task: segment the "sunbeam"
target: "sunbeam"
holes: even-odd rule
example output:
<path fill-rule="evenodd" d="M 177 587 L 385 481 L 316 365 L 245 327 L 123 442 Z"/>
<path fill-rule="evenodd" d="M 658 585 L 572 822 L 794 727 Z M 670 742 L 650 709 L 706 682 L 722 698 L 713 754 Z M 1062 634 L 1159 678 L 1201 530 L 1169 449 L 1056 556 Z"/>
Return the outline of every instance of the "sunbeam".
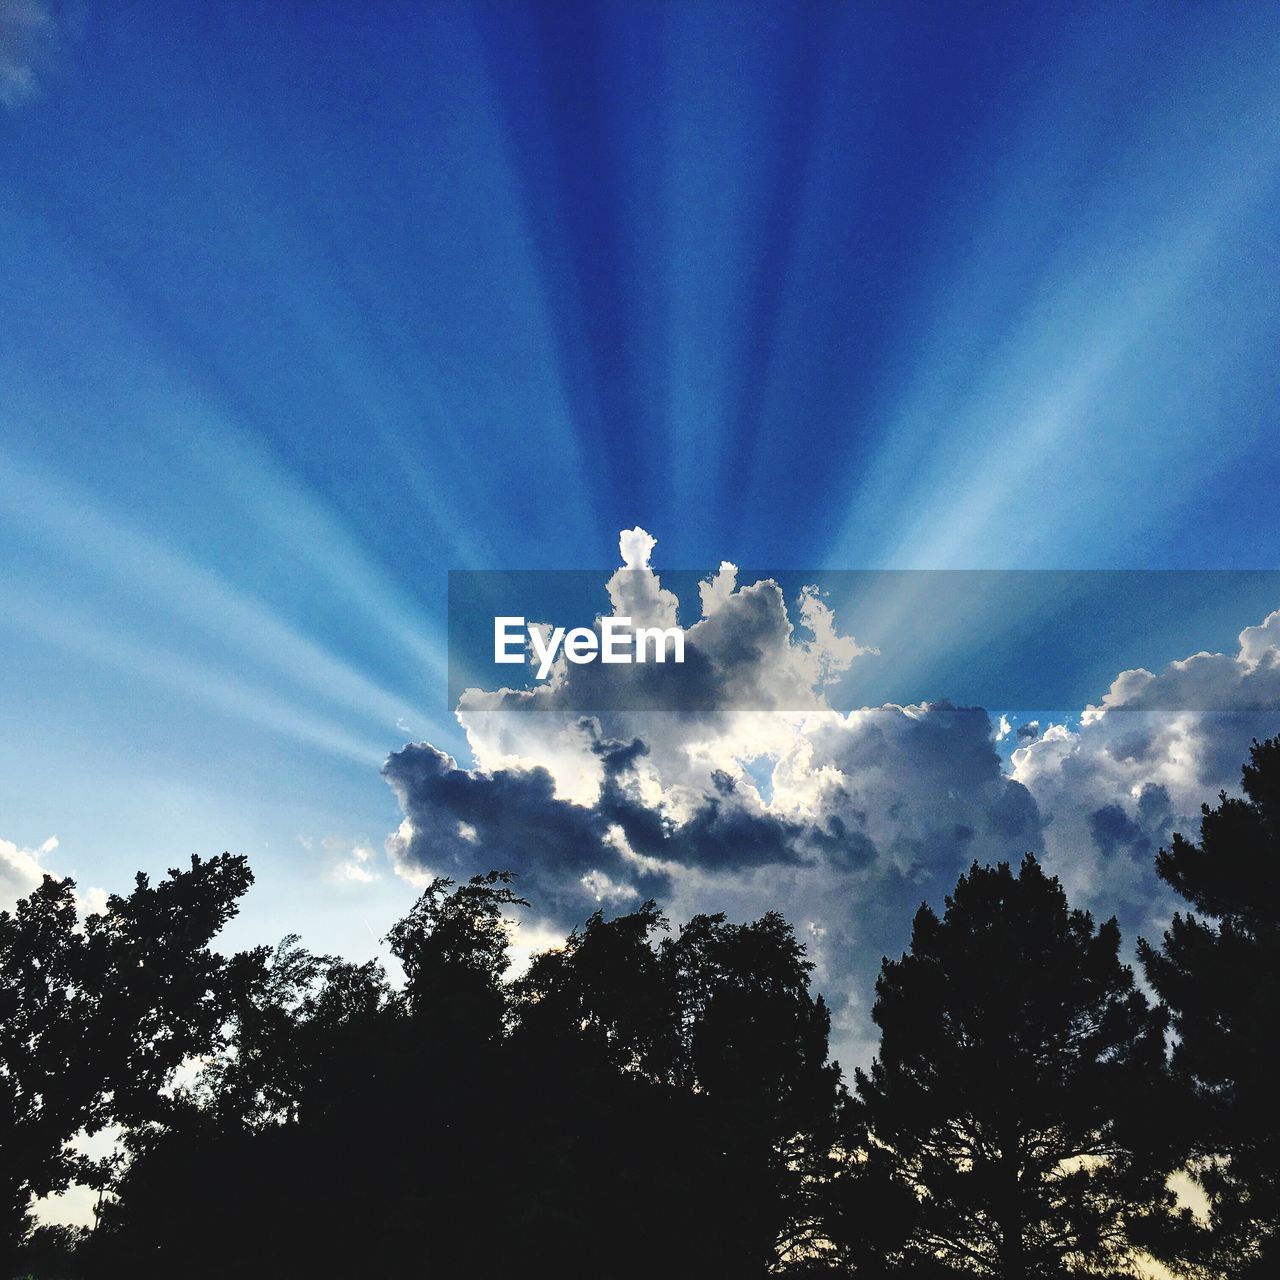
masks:
<path fill-rule="evenodd" d="M 420 711 L 410 698 L 393 695 L 298 632 L 266 608 L 189 559 L 131 530 L 121 518 L 104 516 L 73 489 L 59 489 L 9 457 L 0 468 L 0 491 L 11 509 L 22 511 L 24 532 L 41 534 L 62 554 L 89 561 L 109 576 L 112 612 L 119 618 L 121 597 L 141 600 L 149 611 L 172 618 L 204 639 L 212 638 L 239 655 L 273 671 L 279 679 L 307 690 L 311 698 L 341 706 L 392 732 L 397 721 L 408 715 L 425 725 L 436 719 Z"/>

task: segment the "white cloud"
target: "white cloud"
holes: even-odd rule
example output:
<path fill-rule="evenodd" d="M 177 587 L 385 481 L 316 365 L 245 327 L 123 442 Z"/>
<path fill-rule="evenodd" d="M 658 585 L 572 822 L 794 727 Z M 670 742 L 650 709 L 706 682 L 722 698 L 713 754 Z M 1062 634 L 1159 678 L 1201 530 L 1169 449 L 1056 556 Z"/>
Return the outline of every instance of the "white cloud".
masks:
<path fill-rule="evenodd" d="M 320 843 L 323 854 L 322 877 L 329 883 L 338 885 L 367 884 L 377 879 L 376 855 L 372 846 L 366 842 L 354 841 L 336 834 L 325 835 Z"/>
<path fill-rule="evenodd" d="M 386 837 L 384 848 L 394 873 L 415 888 L 424 889 L 431 883 L 437 873 L 414 856 L 414 851 L 417 847 L 417 833 L 411 819 L 405 817 L 396 829 Z"/>
<path fill-rule="evenodd" d="M 1200 804 L 1212 801 L 1219 791 L 1239 792 L 1240 772 L 1252 740 L 1280 733 L 1280 613 L 1273 613 L 1260 625 L 1243 630 L 1236 654 L 1200 653 L 1172 663 L 1158 674 L 1141 669 L 1121 671 L 1098 703 L 1084 708 L 1077 729 L 1055 724 L 1011 754 L 1012 773 L 1035 796 L 1045 822 L 1046 860 L 1080 904 L 1120 911 L 1131 925 L 1159 926 L 1168 903 L 1154 880 L 1153 853 L 1177 830 L 1194 835 L 1198 830 Z"/>
<path fill-rule="evenodd" d="M 852 636 L 842 636 L 837 633 L 833 612 L 823 599 L 817 587 L 810 585 L 802 589 L 799 605 L 801 623 L 813 633 L 814 639 L 801 647 L 811 656 L 816 665 L 816 684 L 823 685 L 832 683 L 847 671 L 856 659 L 865 655 L 879 655 L 879 650 L 873 647 L 858 645 Z"/>
<path fill-rule="evenodd" d="M 51 837 L 35 850 L 20 848 L 12 842 L 0 838 L 0 910 L 11 910 L 18 900 L 29 895 L 41 882 L 45 873 L 54 874 L 42 864 L 44 856 L 55 849 L 58 843 L 55 837 Z"/>
<path fill-rule="evenodd" d="M 1248 627 L 1240 634 L 1238 661 L 1253 674 L 1260 668 L 1274 667 L 1280 659 L 1280 610 L 1272 612 L 1260 625 Z"/>
<path fill-rule="evenodd" d="M 662 588 L 657 576 L 650 566 L 650 558 L 657 541 L 651 534 L 638 526 L 620 534 L 619 547 L 623 565 L 611 577 L 606 585 L 616 618 L 630 616 L 635 626 L 659 626 L 665 628 L 677 625 L 678 599 L 673 593 Z"/>
<path fill-rule="evenodd" d="M 696 659 L 679 679 L 663 673 L 627 706 L 584 716 L 575 697 L 597 669 L 563 664 L 553 680 L 530 691 L 467 690 L 456 709 L 474 758 L 469 769 L 424 742 L 395 753 L 385 770 L 407 816 L 386 846 L 396 872 L 420 884 L 432 874 L 469 875 L 498 865 L 513 870 L 548 930 L 579 922 L 596 907 L 623 911 L 643 897 L 656 896 L 676 921 L 702 910 L 722 910 L 741 920 L 775 907 L 803 928 L 819 987 L 830 1000 L 841 1055 L 863 1060 L 875 1039 L 868 1016 L 879 959 L 904 947 L 919 902 L 938 902 L 972 860 L 990 862 L 1039 851 L 1079 905 L 1119 910 L 1129 938 L 1161 921 L 1169 900 L 1153 875 L 1154 852 L 1176 826 L 1194 832 L 1200 803 L 1237 786 L 1250 738 L 1280 731 L 1280 613 L 1242 633 L 1236 656 L 1198 654 L 1159 673 L 1124 671 L 1074 725 L 994 722 L 985 710 L 936 702 L 836 710 L 826 699 L 829 680 L 875 653 L 839 631 L 835 616 L 816 590 L 807 587 L 791 609 L 775 581 L 743 582 L 728 561 L 699 585 L 701 618 L 686 629 L 686 652 Z M 651 624 L 676 622 L 681 606 L 650 563 L 656 541 L 638 527 L 620 538 L 623 567 L 608 581 L 613 608 Z M 1012 734 L 1019 740 L 1007 771 L 994 745 Z M 619 666 L 613 678 L 649 680 L 653 670 Z"/>
<path fill-rule="evenodd" d="M 659 679 L 633 707 L 583 716 L 573 697 L 592 669 L 564 665 L 553 680 L 528 692 L 467 690 L 456 710 L 475 760 L 470 770 L 425 743 L 393 755 L 386 771 L 407 816 L 386 847 L 397 872 L 420 881 L 432 872 L 460 877 L 501 865 L 519 873 L 521 890 L 558 925 L 579 922 L 599 905 L 618 910 L 655 895 L 678 917 L 722 907 L 745 918 L 777 906 L 801 922 L 847 1038 L 864 1033 L 866 993 L 880 956 L 902 946 L 915 906 L 948 891 L 972 857 L 1016 857 L 1040 840 L 1035 807 L 1023 788 L 1002 774 L 987 713 L 941 703 L 865 708 L 844 716 L 827 702 L 825 686 L 874 651 L 841 633 L 831 609 L 815 588 L 805 588 L 792 611 L 775 581 L 740 582 L 736 566 L 726 562 L 699 586 L 703 616 L 686 631 L 686 653 L 697 656 L 675 693 Z M 609 580 L 613 607 L 652 624 L 676 621 L 680 605 L 650 564 L 656 540 L 635 528 L 620 540 L 624 567 Z M 633 668 L 614 668 L 621 678 L 636 678 Z"/>
<path fill-rule="evenodd" d="M 21 848 L 11 841 L 0 839 L 0 910 L 12 910 L 19 900 L 30 895 L 41 883 L 45 874 L 60 878 L 64 874 L 50 866 L 46 858 L 60 847 L 56 836 L 51 836 L 35 849 Z M 106 909 L 107 892 L 100 887 L 91 886 L 75 892 L 76 907 L 80 915 L 99 914 Z"/>
<path fill-rule="evenodd" d="M 585 891 L 594 902 L 617 908 L 638 902 L 640 893 L 633 885 L 624 883 L 615 883 L 605 872 L 593 869 L 581 878 L 581 883 Z"/>
<path fill-rule="evenodd" d="M 709 617 L 725 604 L 736 588 L 737 584 L 737 567 L 728 561 L 722 561 L 717 572 L 711 575 L 699 583 L 699 592 L 703 617 Z"/>

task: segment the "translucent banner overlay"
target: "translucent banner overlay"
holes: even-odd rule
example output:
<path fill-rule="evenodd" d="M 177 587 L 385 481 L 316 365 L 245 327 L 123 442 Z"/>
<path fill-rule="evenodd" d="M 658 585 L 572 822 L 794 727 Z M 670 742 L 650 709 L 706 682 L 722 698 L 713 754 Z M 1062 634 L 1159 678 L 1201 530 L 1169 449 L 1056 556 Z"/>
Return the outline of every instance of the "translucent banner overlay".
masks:
<path fill-rule="evenodd" d="M 1050 715 L 1099 701 L 1121 669 L 1158 669 L 1206 650 L 1238 655 L 1243 630 L 1257 627 L 1280 606 L 1280 571 L 945 571 L 741 570 L 726 565 L 717 570 L 452 571 L 449 576 L 448 711 L 483 693 L 490 709 L 587 714 L 629 710 L 705 717 L 718 711 L 806 711 L 948 700 L 954 704 Z M 657 635 L 649 635 L 644 661 L 637 661 L 632 632 L 640 627 L 682 631 L 683 661 L 677 661 L 671 634 L 665 639 L 665 661 L 656 661 Z M 495 661 L 497 619 L 505 632 L 507 657 L 523 653 L 523 662 Z M 564 640 L 579 630 L 575 663 L 566 657 Z M 602 662 L 604 648 L 631 658 Z M 540 633 L 541 649 L 531 640 L 530 625 Z M 631 619 L 606 627 L 605 618 Z"/>

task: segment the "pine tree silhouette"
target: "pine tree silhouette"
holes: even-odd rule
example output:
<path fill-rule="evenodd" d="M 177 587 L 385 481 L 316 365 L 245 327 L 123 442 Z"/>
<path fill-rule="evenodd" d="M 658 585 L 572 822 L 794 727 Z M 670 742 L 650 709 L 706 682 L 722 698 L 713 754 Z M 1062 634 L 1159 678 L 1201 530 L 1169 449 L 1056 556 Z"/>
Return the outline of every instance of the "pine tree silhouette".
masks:
<path fill-rule="evenodd" d="M 1184 1118 L 1197 1177 L 1209 1196 L 1212 1224 L 1209 1235 L 1192 1231 L 1170 1245 L 1219 1276 L 1260 1278 L 1280 1275 L 1280 1092 L 1276 1084 L 1276 1058 L 1280 1032 L 1280 738 L 1255 744 L 1243 772 L 1243 797 L 1221 796 L 1216 808 L 1203 807 L 1198 845 L 1179 834 L 1157 857 L 1157 871 L 1199 914 L 1176 915 L 1159 948 L 1143 941 L 1140 952 L 1149 980 L 1171 1010 L 1176 1037 L 1173 1069 L 1186 1090 Z"/>
<path fill-rule="evenodd" d="M 1165 1199 L 1163 1172 L 1151 1152 L 1135 1150 L 1143 1126 L 1128 1131 L 1124 1118 L 1160 1084 L 1164 1020 L 1135 988 L 1133 974 L 1119 959 L 1120 935 L 1114 919 L 1096 928 L 1087 913 L 1069 910 L 1063 890 L 1028 854 L 1016 876 L 1007 864 L 973 868 L 958 883 L 941 918 L 926 905 L 915 916 L 909 953 L 883 964 L 873 1016 L 882 1030 L 879 1058 L 857 1078 L 874 1158 L 917 1195 L 916 1215 L 897 1261 L 907 1273 L 952 1272 L 1017 1280 L 1063 1275 L 1071 1267 L 1121 1268 L 1128 1252 L 1128 1216 Z"/>

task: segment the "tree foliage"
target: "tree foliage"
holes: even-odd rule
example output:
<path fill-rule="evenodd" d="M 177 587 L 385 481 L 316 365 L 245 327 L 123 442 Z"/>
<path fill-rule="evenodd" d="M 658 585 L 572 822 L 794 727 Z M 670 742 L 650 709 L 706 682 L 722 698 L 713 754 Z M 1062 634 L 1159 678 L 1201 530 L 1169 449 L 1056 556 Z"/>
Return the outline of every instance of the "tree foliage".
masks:
<path fill-rule="evenodd" d="M 1140 943 L 1141 957 L 1151 983 L 1171 1011 L 1176 1038 L 1172 1061 L 1175 1076 L 1185 1089 L 1183 1122 L 1196 1176 L 1210 1198 L 1211 1231 L 1186 1230 L 1171 1246 L 1215 1275 L 1268 1278 L 1280 1272 L 1280 1096 L 1275 1083 L 1277 1036 L 1280 1031 L 1280 738 L 1255 744 L 1243 773 L 1243 796 L 1221 796 L 1216 808 L 1203 807 L 1198 844 L 1179 834 L 1157 857 L 1157 871 L 1199 914 L 1176 914 L 1159 947 Z"/>
<path fill-rule="evenodd" d="M 799 1224 L 813 1219 L 814 1152 L 826 1151 L 842 1094 L 838 1068 L 827 1060 L 828 1013 L 808 989 L 809 965 L 789 926 L 776 914 L 739 926 L 719 916 L 697 916 L 671 938 L 654 903 L 609 921 L 597 912 L 559 948 L 536 957 L 523 978 L 506 982 L 509 912 L 524 905 L 501 872 L 460 884 L 437 879 L 387 937 L 404 973 L 404 986 L 393 990 L 381 970 L 309 955 L 291 938 L 266 962 L 232 1018 L 228 1048 L 163 1116 L 130 1135 L 130 1162 L 84 1256 L 96 1276 L 308 1276 L 417 1272 L 429 1239 L 430 1275 L 506 1277 L 544 1256 L 622 1276 L 651 1275 L 657 1258 L 671 1275 L 766 1275 Z"/>
<path fill-rule="evenodd" d="M 168 1105 L 164 1090 L 176 1068 L 188 1057 L 209 1051 L 261 957 L 255 953 L 227 959 L 210 950 L 210 941 L 234 913 L 252 878 L 245 859 L 225 854 L 208 860 L 193 858 L 189 870 L 173 870 L 155 886 L 141 873 L 128 897 L 111 895 L 103 911 L 80 920 L 73 881 L 49 877 L 11 913 L 0 912 L 0 1219 L 0 1265 L 10 1269 L 32 1197 L 64 1189 L 73 1181 L 101 1187 L 110 1170 L 80 1154 L 72 1144 L 77 1135 L 92 1135 L 110 1124 L 137 1126 L 161 1117 Z"/>
<path fill-rule="evenodd" d="M 1061 887 L 1028 854 L 1016 876 L 1008 864 L 973 868 L 958 883 L 941 918 L 926 905 L 915 916 L 909 953 L 883 965 L 873 1015 L 882 1032 L 879 1058 L 857 1078 L 875 1159 L 916 1192 L 917 1202 L 901 1254 L 903 1266 L 917 1269 L 937 1262 L 958 1273 L 1014 1278 L 1061 1276 L 1070 1268 L 1119 1268 L 1128 1254 L 1127 1219 L 1164 1201 L 1163 1168 L 1147 1127 L 1139 1122 L 1162 1078 L 1164 1018 L 1147 1004 L 1119 956 L 1120 936 L 1114 919 L 1097 928 L 1087 914 L 1069 909 Z"/>
<path fill-rule="evenodd" d="M 222 855 L 110 899 L 103 913 L 83 917 L 71 882 L 49 879 L 0 921 L 0 1278 L 22 1271 L 49 1280 L 190 1280 L 425 1275 L 446 1280 L 570 1270 L 619 1278 L 788 1275 L 937 1280 L 1130 1275 L 1135 1240 L 1197 1275 L 1253 1280 L 1275 1273 L 1280 1223 L 1280 1111 L 1269 1079 L 1280 988 L 1280 742 L 1255 745 L 1242 796 L 1204 811 L 1199 844 L 1176 836 L 1157 869 L 1197 913 L 1176 916 L 1160 947 L 1139 944 L 1147 975 L 1164 1004 L 1152 1007 L 1122 960 L 1119 928 L 1073 909 L 1030 854 L 1019 867 L 973 865 L 939 912 L 921 905 L 906 954 L 884 962 L 875 993 L 880 1051 L 851 1098 L 827 1049 L 832 1020 L 793 928 L 775 911 L 745 923 L 699 914 L 673 931 L 654 902 L 609 919 L 600 911 L 512 979 L 511 917 L 528 907 L 505 872 L 431 883 L 386 938 L 402 976 L 308 951 L 295 936 L 277 946 L 224 957 L 212 945 L 252 880 L 244 859 Z M 95 1230 L 27 1229 L 31 1199 L 78 1181 L 105 1191 Z M 1189 1160 L 1211 1201 L 1209 1226 L 1174 1208 L 1165 1179 Z M 76 1139 L 118 1125 L 122 1159 L 87 1160 Z"/>

